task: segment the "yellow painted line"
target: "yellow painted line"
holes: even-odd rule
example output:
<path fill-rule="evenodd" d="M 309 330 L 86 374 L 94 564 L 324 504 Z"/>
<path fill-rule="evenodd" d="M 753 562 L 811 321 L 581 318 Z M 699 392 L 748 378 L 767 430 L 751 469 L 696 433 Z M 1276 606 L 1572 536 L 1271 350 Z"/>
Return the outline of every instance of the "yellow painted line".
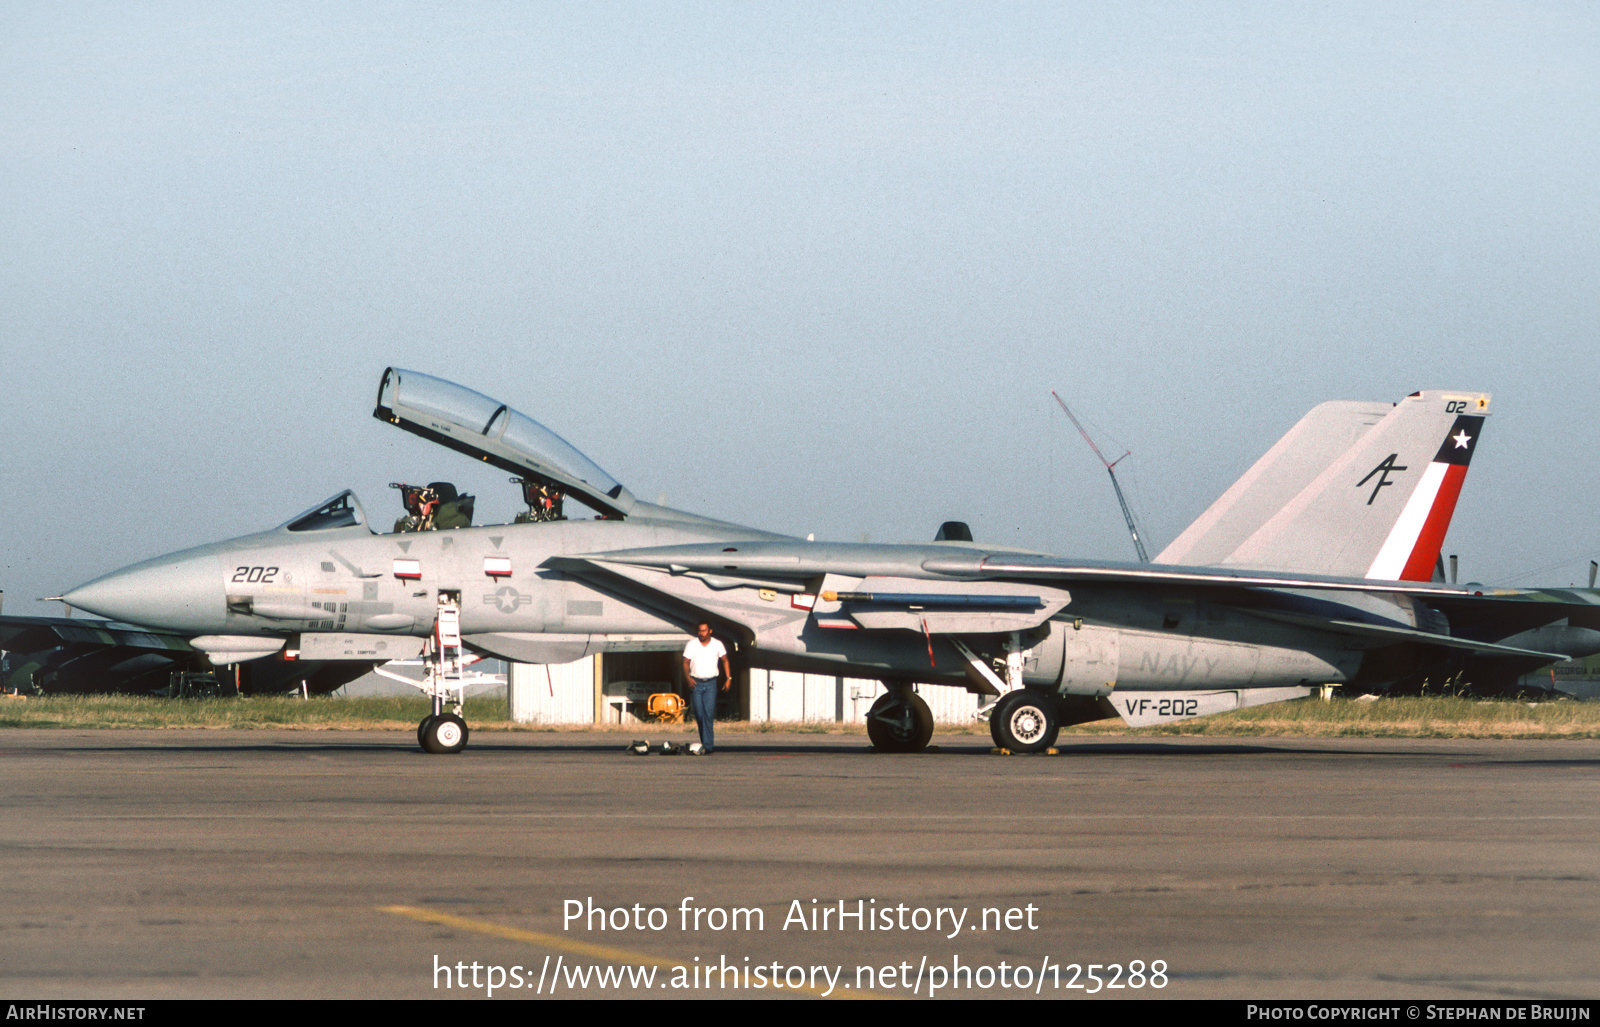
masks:
<path fill-rule="evenodd" d="M 409 906 L 395 905 L 376 908 L 380 911 L 416 920 L 526 943 L 563 952 L 632 965 L 651 966 L 672 970 L 682 967 L 688 969 L 694 967 L 694 960 L 669 959 L 618 948 L 590 943 Z M 803 986 L 796 988 L 785 987 L 781 990 L 808 993 L 821 997 L 857 999 L 880 999 L 890 997 L 862 990 L 846 989 L 841 985 L 825 996 L 826 989 Z M 734 989 L 740 991 L 753 989 Z"/>

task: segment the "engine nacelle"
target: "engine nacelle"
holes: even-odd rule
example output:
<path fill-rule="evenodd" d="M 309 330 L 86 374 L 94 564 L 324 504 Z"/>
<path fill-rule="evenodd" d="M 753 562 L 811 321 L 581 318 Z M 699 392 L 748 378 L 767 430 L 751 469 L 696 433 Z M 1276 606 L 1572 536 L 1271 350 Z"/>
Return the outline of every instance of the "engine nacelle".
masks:
<path fill-rule="evenodd" d="M 1134 628 L 1114 628 L 1060 620 L 1052 622 L 1050 634 L 1024 655 L 1024 684 L 1050 689 L 1065 695 L 1097 697 L 1109 695 L 1115 688 L 1158 691 L 1233 687 L 1283 687 L 1351 681 L 1360 663 L 1360 651 L 1269 646 Z"/>

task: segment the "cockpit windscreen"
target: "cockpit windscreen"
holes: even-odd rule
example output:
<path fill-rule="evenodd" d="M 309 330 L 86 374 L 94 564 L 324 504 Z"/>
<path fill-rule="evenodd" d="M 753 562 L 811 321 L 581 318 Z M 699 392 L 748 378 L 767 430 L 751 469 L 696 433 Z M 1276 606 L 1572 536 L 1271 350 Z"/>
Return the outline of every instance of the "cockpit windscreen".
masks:
<path fill-rule="evenodd" d="M 296 516 L 281 526 L 283 530 L 294 532 L 317 531 L 361 525 L 365 523 L 364 513 L 352 492 L 347 490 L 314 508 Z"/>

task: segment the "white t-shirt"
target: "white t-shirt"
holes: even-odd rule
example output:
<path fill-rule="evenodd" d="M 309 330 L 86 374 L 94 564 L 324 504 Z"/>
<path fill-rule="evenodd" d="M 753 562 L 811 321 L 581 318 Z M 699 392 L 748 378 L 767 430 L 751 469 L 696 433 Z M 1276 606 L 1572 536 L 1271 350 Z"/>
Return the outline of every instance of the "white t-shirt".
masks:
<path fill-rule="evenodd" d="M 719 639 L 712 637 L 707 644 L 702 644 L 698 638 L 692 638 L 685 647 L 684 656 L 690 663 L 690 676 L 697 679 L 714 678 L 720 677 L 719 662 L 726 654 L 726 649 Z"/>

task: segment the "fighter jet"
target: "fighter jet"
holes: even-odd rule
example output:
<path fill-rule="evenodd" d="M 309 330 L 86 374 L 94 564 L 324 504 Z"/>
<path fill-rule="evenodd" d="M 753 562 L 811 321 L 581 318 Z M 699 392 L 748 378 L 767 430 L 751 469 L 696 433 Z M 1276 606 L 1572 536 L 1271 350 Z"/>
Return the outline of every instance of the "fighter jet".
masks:
<path fill-rule="evenodd" d="M 1566 606 L 1428 582 L 1488 411 L 1487 394 L 1443 391 L 1416 392 L 1393 404 L 1326 403 L 1312 411 L 1152 564 L 1087 561 L 952 538 L 921 545 L 814 543 L 643 502 L 564 439 L 503 402 L 436 377 L 391 367 L 381 376 L 374 417 L 511 473 L 543 502 L 519 523 L 381 534 L 349 490 L 266 531 L 146 561 L 80 586 L 64 597 L 73 606 L 126 622 L 182 633 L 218 662 L 285 654 L 324 660 L 424 657 L 433 709 L 418 727 L 419 743 L 430 753 L 460 752 L 469 739 L 455 686 L 465 652 L 535 663 L 564 663 L 598 651 L 676 647 L 706 620 L 753 666 L 877 678 L 887 689 L 866 716 L 868 736 L 880 751 L 915 752 L 929 744 L 934 721 L 915 684 L 961 687 L 991 699 L 985 710 L 996 746 L 1023 752 L 1048 749 L 1062 725 L 1116 716 L 1137 727 L 1305 696 L 1318 684 L 1393 681 L 1442 651 L 1463 650 L 1545 665 L 1562 654 L 1503 644 L 1501 638 L 1568 617 Z M 594 510 L 594 520 L 566 516 L 564 502 Z"/>
<path fill-rule="evenodd" d="M 189 670 L 188 660 L 196 655 L 183 637 L 117 627 L 107 622 L 68 618 L 0 616 L 0 686 L 5 692 L 29 695 L 132 691 L 146 694 L 170 687 L 173 672 Z"/>
<path fill-rule="evenodd" d="M 218 675 L 215 664 L 180 634 L 146 630 L 116 623 L 85 618 L 0 615 L 0 691 L 37 696 L 114 693 L 142 695 L 231 694 L 259 695 L 299 691 L 309 695 L 329 694 L 367 671 L 371 663 L 283 660 L 282 652 L 235 667 L 238 673 Z"/>

